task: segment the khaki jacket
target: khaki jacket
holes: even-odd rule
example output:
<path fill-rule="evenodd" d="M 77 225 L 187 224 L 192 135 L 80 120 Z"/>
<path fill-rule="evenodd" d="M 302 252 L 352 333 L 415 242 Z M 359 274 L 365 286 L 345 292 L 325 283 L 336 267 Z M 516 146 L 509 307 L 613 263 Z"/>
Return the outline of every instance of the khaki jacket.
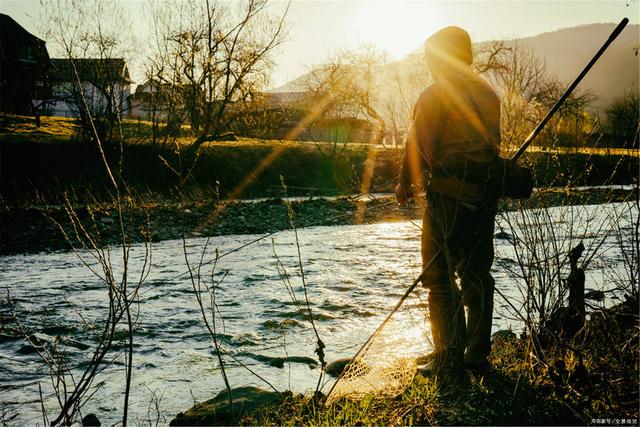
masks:
<path fill-rule="evenodd" d="M 470 201 L 482 191 L 472 183 L 444 182 L 438 175 L 440 170 L 468 165 L 476 165 L 490 162 L 498 155 L 500 143 L 500 102 L 495 92 L 485 80 L 469 71 L 464 73 L 452 73 L 430 85 L 421 94 L 414 108 L 412 128 L 407 137 L 405 154 L 402 167 L 401 182 L 407 189 L 410 184 L 421 183 L 423 171 L 434 178 L 431 190 L 447 196 Z"/>

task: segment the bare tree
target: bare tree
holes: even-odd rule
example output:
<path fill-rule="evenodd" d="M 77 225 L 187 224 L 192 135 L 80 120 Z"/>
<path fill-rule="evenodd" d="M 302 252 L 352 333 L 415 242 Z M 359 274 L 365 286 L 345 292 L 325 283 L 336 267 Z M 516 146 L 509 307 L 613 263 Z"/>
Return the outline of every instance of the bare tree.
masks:
<path fill-rule="evenodd" d="M 275 17 L 270 14 L 268 0 L 248 0 L 240 2 L 227 2 L 214 0 L 175 2 L 163 0 L 149 2 L 155 30 L 155 52 L 150 60 L 148 69 L 159 81 L 170 85 L 178 96 L 195 139 L 191 145 L 192 151 L 197 151 L 203 143 L 217 138 L 237 121 L 244 111 L 243 106 L 251 102 L 260 89 L 268 82 L 268 73 L 272 65 L 271 56 L 274 50 L 284 42 L 286 34 L 285 18 L 288 6 L 281 15 Z"/>
<path fill-rule="evenodd" d="M 381 99 L 386 108 L 387 116 L 393 131 L 393 139 L 396 145 L 403 144 L 407 131 L 411 125 L 413 114 L 413 109 L 420 94 L 432 81 L 426 62 L 424 54 L 420 51 L 411 54 L 405 59 L 389 65 L 388 75 L 385 79 L 386 83 L 382 88 Z"/>
<path fill-rule="evenodd" d="M 566 86 L 548 74 L 546 63 L 537 57 L 533 51 L 519 45 L 517 41 L 508 45 L 500 41 L 492 44 L 484 45 L 476 49 L 476 61 L 474 68 L 485 75 L 491 82 L 497 91 L 501 101 L 502 110 L 501 119 L 501 130 L 503 146 L 507 150 L 521 143 L 536 124 L 559 98 Z M 584 116 L 584 108 L 594 97 L 588 92 L 582 92 L 570 96 L 546 128 L 547 137 L 538 139 L 543 142 L 553 142 L 550 132 L 556 135 L 560 125 L 566 126 L 568 120 L 573 120 L 574 126 L 578 127 Z"/>
<path fill-rule="evenodd" d="M 327 62 L 310 73 L 306 84 L 311 95 L 310 103 L 323 105 L 323 110 L 316 116 L 319 121 L 331 118 L 363 118 L 373 125 L 374 133 L 370 142 L 377 144 L 382 142 L 386 133 L 387 125 L 382 113 L 382 106 L 380 100 L 381 86 L 383 82 L 383 75 L 387 62 L 386 55 L 377 51 L 372 45 L 365 45 L 359 49 L 342 52 L 334 59 Z"/>
<path fill-rule="evenodd" d="M 106 142 L 110 142 L 115 135 L 121 138 L 120 125 L 121 116 L 128 108 L 127 100 L 129 93 L 130 78 L 126 59 L 133 56 L 131 32 L 126 30 L 132 27 L 120 4 L 114 0 L 91 2 L 76 0 L 63 0 L 59 1 L 43 1 L 43 20 L 45 27 L 43 31 L 63 59 L 53 60 L 54 68 L 54 97 L 59 102 L 67 103 L 75 115 L 80 119 L 84 138 L 92 139 L 92 131 L 88 116 L 82 106 L 83 98 L 93 119 L 98 123 L 99 136 Z M 76 81 L 75 76 L 76 72 L 80 78 Z"/>
<path fill-rule="evenodd" d="M 150 273 L 151 263 L 151 249 L 148 236 L 145 241 L 144 256 L 140 270 L 134 276 L 130 263 L 132 224 L 127 221 L 126 211 L 131 202 L 115 178 L 105 156 L 101 139 L 92 117 L 87 101 L 81 93 L 81 107 L 88 118 L 99 153 L 108 178 L 107 183 L 114 192 L 119 233 L 122 264 L 117 268 L 112 261 L 112 251 L 110 247 L 105 247 L 100 240 L 100 231 L 90 209 L 88 218 L 82 218 L 73 204 L 65 197 L 65 208 L 69 224 L 62 224 L 51 217 L 80 261 L 98 280 L 104 284 L 107 300 L 104 317 L 97 322 L 88 321 L 77 308 L 73 308 L 89 331 L 93 333 L 95 341 L 94 348 L 84 366 L 78 369 L 78 375 L 74 375 L 74 371 L 68 364 L 64 351 L 60 351 L 55 344 L 48 347 L 39 345 L 30 333 L 20 326 L 18 318 L 14 316 L 23 335 L 37 351 L 42 360 L 50 369 L 51 382 L 60 412 L 51 422 L 52 426 L 62 424 L 69 425 L 73 423 L 83 407 L 93 396 L 91 390 L 96 378 L 104 368 L 112 363 L 120 356 L 119 352 L 112 358 L 113 346 L 118 342 L 117 333 L 121 327 L 125 327 L 125 336 L 122 340 L 125 363 L 125 379 L 122 424 L 127 425 L 133 367 L 134 335 L 137 319 L 140 288 Z M 75 79 L 79 85 L 79 74 L 74 66 L 73 71 Z M 143 234 L 150 236 L 149 230 L 145 229 Z M 42 402 L 45 424 L 47 418 Z"/>
<path fill-rule="evenodd" d="M 107 300 L 103 318 L 96 322 L 88 321 L 79 310 L 75 310 L 87 328 L 93 332 L 95 339 L 93 351 L 83 367 L 73 370 L 67 363 L 64 351 L 58 351 L 55 346 L 47 347 L 38 346 L 29 332 L 23 329 L 24 336 L 33 343 L 45 364 L 50 368 L 53 389 L 59 405 L 59 414 L 51 421 L 51 425 L 70 424 L 74 422 L 81 409 L 93 396 L 92 387 L 100 372 L 120 356 L 120 352 L 112 354 L 118 331 L 125 327 L 124 348 L 125 370 L 122 424 L 127 425 L 133 366 L 134 333 L 137 320 L 137 305 L 140 287 L 149 274 L 151 263 L 151 247 L 146 243 L 142 267 L 134 278 L 130 263 L 132 224 L 127 221 L 127 209 L 131 207 L 125 184 L 116 179 L 105 153 L 105 136 L 100 130 L 100 119 L 116 125 L 120 124 L 120 102 L 112 73 L 121 71 L 111 69 L 109 60 L 114 59 L 117 53 L 125 52 L 118 31 L 118 24 L 119 6 L 115 1 L 89 2 L 67 0 L 44 3 L 48 35 L 56 41 L 68 60 L 68 77 L 76 108 L 87 137 L 94 142 L 107 177 L 106 185 L 113 191 L 119 231 L 122 264 L 117 268 L 112 261 L 112 250 L 101 242 L 99 229 L 92 215 L 86 218 L 79 214 L 75 206 L 66 198 L 65 207 L 69 223 L 63 224 L 54 220 L 69 244 L 88 271 L 104 284 Z M 99 92 L 102 97 L 97 103 L 101 106 L 96 110 L 94 90 Z M 83 79 L 90 76 L 91 91 L 87 91 Z"/>

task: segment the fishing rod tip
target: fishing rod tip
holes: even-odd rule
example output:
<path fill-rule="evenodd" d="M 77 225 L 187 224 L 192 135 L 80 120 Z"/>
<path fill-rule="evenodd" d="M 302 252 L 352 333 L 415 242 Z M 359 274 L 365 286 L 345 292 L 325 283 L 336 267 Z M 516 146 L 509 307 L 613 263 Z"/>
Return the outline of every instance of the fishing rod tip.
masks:
<path fill-rule="evenodd" d="M 622 31 L 626 26 L 630 20 L 626 17 L 624 17 L 617 26 L 614 30 L 609 39 L 609 40 L 613 41 Z"/>

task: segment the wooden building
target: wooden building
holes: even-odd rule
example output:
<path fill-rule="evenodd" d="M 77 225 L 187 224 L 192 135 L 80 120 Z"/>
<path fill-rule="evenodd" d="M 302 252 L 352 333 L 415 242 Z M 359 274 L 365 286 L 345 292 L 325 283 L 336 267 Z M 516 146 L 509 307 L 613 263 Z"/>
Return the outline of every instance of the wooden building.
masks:
<path fill-rule="evenodd" d="M 38 115 L 43 111 L 51 97 L 51 88 L 49 82 L 49 77 L 51 69 L 51 61 L 44 41 L 30 33 L 8 15 L 0 14 L 0 111 L 24 115 Z"/>

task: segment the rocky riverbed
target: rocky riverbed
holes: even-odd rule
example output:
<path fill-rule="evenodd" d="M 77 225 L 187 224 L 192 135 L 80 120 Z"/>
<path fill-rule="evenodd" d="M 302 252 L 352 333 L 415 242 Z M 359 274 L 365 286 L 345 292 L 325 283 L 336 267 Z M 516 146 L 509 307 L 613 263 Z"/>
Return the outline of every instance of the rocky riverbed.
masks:
<path fill-rule="evenodd" d="M 326 198 L 296 198 L 288 201 L 280 199 L 210 202 L 126 204 L 122 211 L 122 227 L 127 238 L 131 243 L 145 241 L 155 242 L 185 237 L 239 234 L 265 234 L 291 228 L 291 218 L 296 227 L 328 225 L 346 225 L 420 218 L 424 205 L 421 200 L 406 207 L 399 207 L 391 194 L 373 196 Z M 91 245 L 84 232 L 92 238 L 97 246 L 120 244 L 122 233 L 120 216 L 115 205 L 75 206 L 71 209 L 60 206 L 4 207 L 0 212 L 0 255 L 66 250 Z M 565 204 L 592 204 L 623 200 L 635 197 L 637 190 L 634 186 L 619 186 L 614 188 L 548 189 L 535 193 L 531 200 L 523 201 L 500 201 L 499 210 L 515 209 L 519 207 L 554 206 Z"/>
<path fill-rule="evenodd" d="M 311 198 L 287 202 L 281 199 L 273 199 L 258 201 L 240 201 L 221 203 L 174 203 L 141 205 L 124 208 L 122 216 L 125 233 L 132 242 L 148 241 L 155 242 L 184 237 L 271 233 L 291 228 L 289 205 L 293 214 L 291 218 L 296 227 L 323 225 L 339 225 L 378 222 L 384 220 L 415 218 L 420 216 L 421 208 L 418 203 L 402 209 L 389 196 L 357 200 L 350 198 Z M 97 207 L 77 206 L 71 210 L 61 206 L 49 206 L 4 210 L 0 215 L 1 238 L 0 254 L 31 253 L 45 251 L 69 250 L 72 246 L 81 247 L 89 242 L 82 238 L 82 229 L 72 227 L 74 220 L 82 224 L 99 246 L 119 244 L 121 240 L 121 231 L 118 211 L 115 206 L 103 206 Z"/>

